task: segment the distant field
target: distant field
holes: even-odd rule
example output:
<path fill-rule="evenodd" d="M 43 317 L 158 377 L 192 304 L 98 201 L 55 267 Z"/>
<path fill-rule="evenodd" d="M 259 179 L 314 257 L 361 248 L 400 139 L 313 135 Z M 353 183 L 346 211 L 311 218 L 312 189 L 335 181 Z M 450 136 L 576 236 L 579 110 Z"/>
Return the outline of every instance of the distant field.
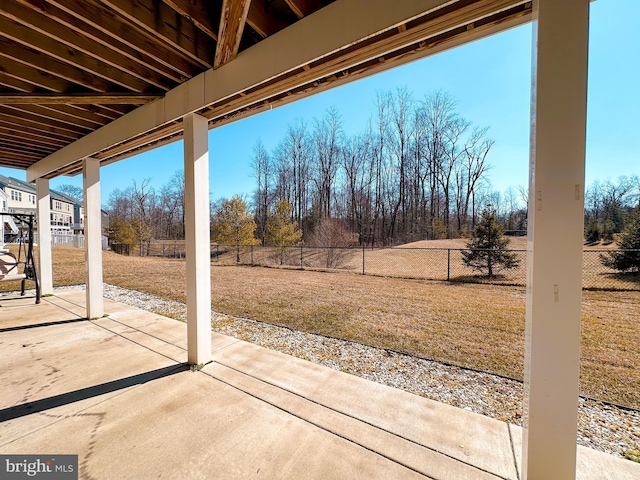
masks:
<path fill-rule="evenodd" d="M 212 260 L 212 309 L 229 314 L 256 319 L 291 328 L 340 338 L 518 378 L 523 378 L 525 294 L 523 287 L 436 282 L 339 273 L 251 267 L 219 266 Z M 583 394 L 640 408 L 640 327 L 638 323 L 639 292 L 611 292 L 585 291 L 583 295 L 581 385 Z M 184 302 L 186 297 L 185 260 L 147 257 L 124 257 L 111 252 L 103 252 L 105 282 Z M 84 283 L 84 252 L 78 248 L 54 248 L 54 284 L 59 285 Z M 2 290 L 19 288 L 19 283 L 0 283 Z"/>

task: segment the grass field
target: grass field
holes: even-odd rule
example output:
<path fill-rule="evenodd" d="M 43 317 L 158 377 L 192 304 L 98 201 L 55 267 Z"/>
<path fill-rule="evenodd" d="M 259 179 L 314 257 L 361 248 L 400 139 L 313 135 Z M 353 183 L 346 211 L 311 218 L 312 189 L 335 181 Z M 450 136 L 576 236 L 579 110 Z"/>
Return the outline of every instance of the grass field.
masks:
<path fill-rule="evenodd" d="M 524 356 L 525 291 L 523 287 L 435 282 L 328 272 L 304 271 L 255 267 L 219 266 L 212 262 L 212 308 L 217 311 L 267 322 L 291 328 L 345 339 L 522 379 Z M 640 408 L 640 329 L 638 323 L 640 292 L 585 291 L 583 295 L 582 332 L 581 391 L 586 395 L 634 407 Z M 185 260 L 144 257 L 124 257 L 111 252 L 104 252 L 104 282 L 184 302 L 186 298 Z M 78 249 L 61 247 L 53 249 L 55 285 L 84 283 L 84 252 Z M 20 288 L 17 282 L 0 284 L 3 290 Z"/>

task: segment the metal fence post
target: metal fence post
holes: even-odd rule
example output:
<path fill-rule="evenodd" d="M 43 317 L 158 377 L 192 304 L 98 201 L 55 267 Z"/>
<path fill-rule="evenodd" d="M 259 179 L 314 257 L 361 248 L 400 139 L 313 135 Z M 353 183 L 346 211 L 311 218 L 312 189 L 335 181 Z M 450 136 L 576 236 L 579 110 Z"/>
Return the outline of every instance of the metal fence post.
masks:
<path fill-rule="evenodd" d="M 219 246 L 220 245 L 216 244 L 216 261 L 219 261 Z"/>
<path fill-rule="evenodd" d="M 450 281 L 450 267 L 451 253 L 451 249 L 447 249 L 448 254 L 447 255 L 447 281 Z"/>
<path fill-rule="evenodd" d="M 363 245 L 362 248 L 362 274 L 365 275 L 365 245 Z"/>

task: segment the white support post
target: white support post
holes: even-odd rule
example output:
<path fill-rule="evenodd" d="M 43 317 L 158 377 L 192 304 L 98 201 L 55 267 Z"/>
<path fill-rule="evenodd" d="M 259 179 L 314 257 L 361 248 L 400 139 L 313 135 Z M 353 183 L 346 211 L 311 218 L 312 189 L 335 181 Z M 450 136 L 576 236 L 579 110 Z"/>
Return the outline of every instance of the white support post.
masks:
<path fill-rule="evenodd" d="M 523 480 L 575 479 L 576 469 L 577 411 L 578 405 L 581 320 L 582 255 L 583 233 L 589 0 L 535 0 L 534 5 L 533 76 L 529 194 L 527 296 L 525 358 L 525 393 L 522 468 Z"/>
<path fill-rule="evenodd" d="M 86 299 L 87 319 L 103 317 L 104 312 L 103 285 L 102 244 L 100 181 L 100 163 L 99 159 L 88 158 L 83 161 L 84 203 L 84 210 L 85 220 L 84 224 L 86 260 Z"/>
<path fill-rule="evenodd" d="M 191 114 L 184 117 L 184 164 L 185 186 L 185 228 L 186 250 L 187 296 L 188 362 L 196 365 L 211 362 L 211 287 L 209 189 L 208 119 L 196 114 Z"/>
<path fill-rule="evenodd" d="M 42 295 L 48 295 L 53 294 L 52 259 L 51 236 L 51 199 L 48 179 L 38 178 L 36 182 L 38 239 L 39 275 L 40 286 Z"/>

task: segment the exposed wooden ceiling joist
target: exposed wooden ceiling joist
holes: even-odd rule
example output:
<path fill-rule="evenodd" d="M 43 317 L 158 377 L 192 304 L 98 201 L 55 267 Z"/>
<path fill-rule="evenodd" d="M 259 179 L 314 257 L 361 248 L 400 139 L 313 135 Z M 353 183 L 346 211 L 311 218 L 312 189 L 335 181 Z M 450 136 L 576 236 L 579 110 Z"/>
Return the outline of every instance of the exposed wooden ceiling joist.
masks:
<path fill-rule="evenodd" d="M 149 84 L 127 73 L 112 67 L 109 63 L 89 56 L 78 50 L 70 48 L 61 43 L 13 21 L 0 16 L 0 34 L 10 40 L 3 40 L 1 46 L 4 56 L 13 56 L 16 60 L 33 65 L 84 87 L 98 91 L 107 91 L 110 82 L 129 90 L 141 92 L 148 88 Z"/>
<path fill-rule="evenodd" d="M 64 43 L 73 45 L 80 36 L 86 40 L 77 40 L 78 49 L 96 54 L 102 59 L 111 60 L 117 59 L 118 55 L 129 60 L 138 66 L 130 72 L 150 70 L 152 74 L 144 73 L 153 81 L 153 73 L 160 77 L 164 77 L 175 82 L 183 82 L 185 73 L 179 73 L 176 63 L 169 58 L 170 67 L 152 57 L 153 51 L 146 51 L 139 47 L 135 48 L 117 38 L 114 33 L 105 33 L 104 29 L 98 29 L 93 25 L 84 21 L 77 16 L 67 12 L 73 10 L 75 0 L 66 2 L 66 11 L 50 2 L 39 2 L 35 0 L 13 0 L 24 8 L 30 9 L 52 23 L 45 24 L 40 20 L 40 28 L 46 31 L 65 39 Z M 27 21 L 32 22 L 34 17 L 23 10 L 21 16 Z M 118 60 L 118 64 L 125 65 L 126 60 Z M 164 56 L 169 56 L 171 51 L 167 50 Z M 186 74 L 195 72 L 191 68 Z M 59 0 L 60 4 L 64 0 Z"/>
<path fill-rule="evenodd" d="M 146 34 L 133 26 L 128 22 L 119 21 L 114 13 L 100 5 L 84 0 L 50 0 L 41 7 L 46 14 L 68 28 L 79 31 L 91 38 L 97 43 L 128 56 L 151 69 L 177 81 L 183 81 L 198 73 L 199 69 L 194 62 L 181 52 L 174 50 L 168 45 L 158 40 L 157 36 Z M 38 0 L 17 0 L 23 2 L 36 3 Z M 175 78 L 175 73 L 170 72 L 178 72 L 181 77 Z"/>
<path fill-rule="evenodd" d="M 132 23 L 138 26 L 147 34 L 156 38 L 162 42 L 166 42 L 175 48 L 207 68 L 213 67 L 213 58 L 211 46 L 211 38 L 199 30 L 192 21 L 179 14 L 165 3 L 151 0 L 137 0 L 133 2 L 129 0 L 100 0 L 107 6 Z"/>
<path fill-rule="evenodd" d="M 52 44 L 59 44 L 60 49 L 63 53 L 64 61 L 82 67 L 81 61 L 90 68 L 103 63 L 114 68 L 111 72 L 117 75 L 118 70 L 123 78 L 130 75 L 142 81 L 143 86 L 150 84 L 165 91 L 176 85 L 166 81 L 161 75 L 155 74 L 142 66 L 138 62 L 96 42 L 78 32 L 68 28 L 61 28 L 60 24 L 53 19 L 48 17 L 11 0 L 6 0 L 1 12 L 7 18 L 22 25 L 21 31 L 16 33 L 22 33 L 21 43 L 31 46 L 33 42 L 33 32 L 40 34 Z M 65 53 L 63 45 L 68 48 Z M 86 60 L 81 56 L 87 56 Z M 80 52 L 80 58 L 77 52 Z"/>
<path fill-rule="evenodd" d="M 13 109 L 23 117 L 34 116 L 40 117 L 42 122 L 54 125 L 59 125 L 63 127 L 81 128 L 89 131 L 94 130 L 104 124 L 95 122 L 75 116 L 71 116 L 64 112 L 36 104 L 11 105 L 10 108 Z"/>
<path fill-rule="evenodd" d="M 100 92 L 107 92 L 110 86 L 109 82 L 100 76 L 95 76 L 96 72 L 88 71 L 78 68 L 74 65 L 61 61 L 59 55 L 50 55 L 51 52 L 44 52 L 30 48 L 10 40 L 0 38 L 0 55 L 11 59 L 35 70 L 40 72 L 44 72 L 54 77 L 60 78 L 72 83 L 79 87 Z M 0 18 L 0 32 L 5 26 Z M 38 48 L 37 42 L 31 45 Z M 100 65 L 96 68 L 101 69 Z"/>
<path fill-rule="evenodd" d="M 0 57 L 4 57 L 1 61 L 3 66 L 4 74 L 15 79 L 32 84 L 35 87 L 55 92 L 62 92 L 71 90 L 72 84 L 68 80 L 54 76 L 44 71 L 14 60 L 12 56 L 4 53 L 6 53 L 0 41 Z"/>
<path fill-rule="evenodd" d="M 71 138 L 76 138 L 84 135 L 92 129 L 84 127 L 77 124 L 53 121 L 51 118 L 43 115 L 39 112 L 31 112 L 26 110 L 22 110 L 13 106 L 0 106 L 0 118 L 9 122 L 13 122 L 39 130 L 44 131 L 48 131 Z"/>
<path fill-rule="evenodd" d="M 162 94 L 141 94 L 115 93 L 93 94 L 80 93 L 71 95 L 67 94 L 0 94 L 0 104 L 8 105 L 13 104 L 73 104 L 77 105 L 90 104 L 112 105 L 123 104 L 127 105 L 134 104 L 142 105 L 162 97 Z"/>
<path fill-rule="evenodd" d="M 247 17 L 251 0 L 223 0 L 222 5 L 221 20 L 215 54 L 214 65 L 215 69 L 231 61 L 237 54 L 240 44 L 242 34 Z"/>
<path fill-rule="evenodd" d="M 19 138 L 23 141 L 25 141 L 53 147 L 54 151 L 62 147 L 67 143 L 66 139 L 61 140 L 51 136 L 44 135 L 40 133 L 25 131 L 27 130 L 21 130 Z M 14 126 L 5 122 L 0 121 L 0 134 L 4 139 L 11 138 L 16 138 Z"/>
<path fill-rule="evenodd" d="M 213 39 L 217 41 L 218 31 L 216 25 L 219 21 L 220 15 L 220 6 L 218 1 L 204 2 L 195 2 L 188 0 L 162 0 L 183 16 L 190 20 L 199 28 Z M 216 8 L 218 9 L 217 14 L 213 14 Z"/>

